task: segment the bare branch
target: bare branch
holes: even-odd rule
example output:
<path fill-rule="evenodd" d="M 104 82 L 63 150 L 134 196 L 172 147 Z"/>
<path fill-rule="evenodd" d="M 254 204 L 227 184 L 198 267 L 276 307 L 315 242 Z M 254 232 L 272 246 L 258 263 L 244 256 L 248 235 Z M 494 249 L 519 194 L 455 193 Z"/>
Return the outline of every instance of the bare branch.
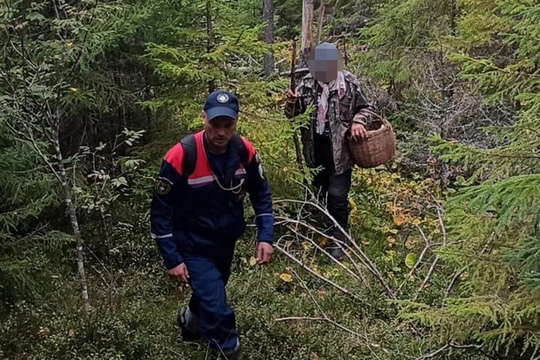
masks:
<path fill-rule="evenodd" d="M 360 298 L 346 289 L 337 284 L 323 276 L 319 274 L 303 263 L 284 249 L 277 245 L 275 245 L 275 248 L 290 259 L 315 276 L 320 279 L 331 285 L 345 294 L 357 300 L 365 305 L 372 306 L 364 300 Z"/>
<path fill-rule="evenodd" d="M 308 204 L 314 207 L 321 212 L 331 220 L 336 228 L 340 230 L 343 235 L 348 239 L 349 243 L 353 245 L 354 249 L 359 253 L 359 259 L 377 279 L 383 287 L 390 298 L 395 299 L 395 294 L 388 286 L 384 280 L 384 278 L 380 272 L 377 267 L 361 249 L 359 246 L 332 216 L 328 213 L 329 212 L 316 202 L 310 201 Z M 289 202 L 302 204 L 307 202 L 300 200 L 288 199 L 286 200 L 276 200 L 275 203 Z M 331 239 L 340 247 L 343 249 L 342 243 L 344 245 L 340 240 L 333 237 L 328 237 Z M 299 185 L 305 187 L 302 183 Z M 351 247 L 346 245 L 348 249 Z M 319 233 L 321 232 L 315 229 Z"/>
<path fill-rule="evenodd" d="M 472 349 L 479 350 L 483 347 L 480 345 L 474 345 L 470 344 L 466 345 L 460 345 L 449 342 L 440 348 L 429 353 L 416 358 L 416 360 L 420 360 L 432 358 L 444 351 L 450 348 L 459 349 Z"/>
<path fill-rule="evenodd" d="M 447 234 L 445 226 L 443 222 L 442 215 L 442 209 L 441 207 L 437 202 L 435 206 L 436 207 L 438 215 L 438 218 L 441 229 L 441 231 L 443 239 L 443 245 L 446 245 L 447 241 Z"/>
<path fill-rule="evenodd" d="M 344 331 L 363 339 L 364 341 L 368 341 L 368 339 L 363 335 L 353 331 L 334 321 L 328 318 L 320 317 L 286 317 L 284 318 L 279 318 L 274 320 L 277 321 L 287 321 L 296 320 L 296 321 L 300 320 L 321 321 L 327 322 L 339 328 Z"/>
<path fill-rule="evenodd" d="M 436 255 L 434 260 L 431 265 L 429 270 L 420 287 L 412 300 L 416 300 L 419 295 L 423 290 L 429 281 L 431 277 L 440 258 Z M 443 223 L 441 211 L 440 207 L 437 204 L 436 209 L 437 207 L 438 219 L 441 227 L 441 231 L 443 235 L 443 246 L 445 246 L 447 241 L 447 237 L 445 228 Z M 428 243 L 427 239 L 421 230 L 419 226 L 416 227 L 420 230 L 425 241 Z"/>
<path fill-rule="evenodd" d="M 303 222 L 284 218 L 285 221 L 295 224 L 295 229 L 288 227 L 294 231 L 296 236 L 306 240 L 315 246 L 319 250 L 325 254 L 337 264 L 344 269 L 354 277 L 365 285 L 368 286 L 366 279 L 362 275 L 361 271 L 357 267 L 357 266 L 354 262 L 350 262 L 359 270 L 360 275 L 358 275 L 353 272 L 340 262 L 335 259 L 313 239 L 303 235 L 301 231 L 298 231 L 298 226 L 302 225 L 306 227 L 311 230 L 323 235 L 326 236 L 326 234 Z M 276 219 L 280 219 L 282 217 L 276 216 Z"/>
<path fill-rule="evenodd" d="M 447 344 L 437 350 L 434 351 L 428 354 L 423 355 L 417 358 L 416 360 L 421 360 L 425 359 L 432 358 L 438 354 L 444 351 L 450 347 L 450 346 L 451 345 Z"/>
<path fill-rule="evenodd" d="M 311 300 L 318 309 L 323 317 L 321 318 L 309 317 L 311 318 L 303 318 L 308 319 L 315 321 L 324 321 L 328 322 L 337 327 L 349 333 L 364 339 L 366 341 L 368 341 L 366 337 L 355 332 L 329 318 L 318 303 L 311 293 L 311 292 L 307 287 L 303 281 L 294 270 L 291 270 L 299 281 L 300 285 L 307 293 L 310 296 Z M 283 319 L 293 319 L 291 318 L 282 318 L 275 321 L 283 321 Z"/>
<path fill-rule="evenodd" d="M 419 295 L 420 292 L 423 291 L 423 290 L 429 281 L 439 260 L 439 258 L 440 257 L 436 256 L 427 274 L 418 291 L 413 299 L 413 301 L 415 301 Z"/>
<path fill-rule="evenodd" d="M 47 156 L 42 152 L 33 136 L 32 131 L 28 127 L 28 125 L 24 122 L 21 124 L 26 128 L 27 133 L 25 134 L 17 130 L 10 124 L 7 121 L 6 124 L 12 133 L 17 136 L 21 136 L 16 140 L 26 143 L 31 146 L 34 151 L 44 162 L 51 171 L 52 173 L 61 184 L 62 182 L 60 176 Z"/>
<path fill-rule="evenodd" d="M 461 275 L 465 272 L 468 267 L 469 266 L 465 266 L 457 272 L 454 275 L 446 288 L 443 298 L 443 302 L 448 298 L 455 284 Z M 479 255 L 483 255 L 489 248 L 489 244 L 491 243 L 492 239 L 490 238 L 486 243 L 480 252 Z"/>
<path fill-rule="evenodd" d="M 464 273 L 467 268 L 468 267 L 463 267 L 463 268 L 455 273 L 450 282 L 446 288 L 443 298 L 443 304 L 448 297 L 459 277 Z"/>
<path fill-rule="evenodd" d="M 407 276 L 407 277 L 401 284 L 398 289 L 397 288 L 396 294 L 399 293 L 407 281 L 407 278 L 409 278 L 417 269 L 420 265 L 425 254 L 430 247 L 429 244 L 425 246 L 424 247 L 416 263 L 415 264 L 408 273 Z"/>
<path fill-rule="evenodd" d="M 326 321 L 326 318 L 322 317 L 298 317 L 292 316 L 294 317 L 290 317 L 278 318 L 274 320 L 277 321 L 282 321 L 301 320 L 307 320 L 318 321 L 322 321 L 320 320 Z"/>

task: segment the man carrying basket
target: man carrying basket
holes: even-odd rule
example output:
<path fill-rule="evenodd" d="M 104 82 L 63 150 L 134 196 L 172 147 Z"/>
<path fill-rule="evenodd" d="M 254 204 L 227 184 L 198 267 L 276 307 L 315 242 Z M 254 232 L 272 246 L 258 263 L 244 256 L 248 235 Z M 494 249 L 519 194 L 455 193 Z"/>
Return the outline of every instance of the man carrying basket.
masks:
<path fill-rule="evenodd" d="M 351 186 L 352 160 L 346 137 L 350 136 L 354 139 L 361 139 L 367 136 L 366 127 L 372 123 L 371 112 L 373 108 L 367 100 L 356 76 L 342 68 L 342 57 L 336 46 L 325 42 L 316 46 L 311 53 L 308 60 L 309 73 L 303 78 L 295 89 L 289 89 L 286 94 L 287 102 L 284 113 L 289 119 L 303 113 L 309 105 L 314 105 L 314 110 L 310 117 L 310 124 L 301 130 L 304 157 L 308 167 L 313 168 L 321 166 L 322 170 L 314 176 L 313 185 L 325 199 L 328 211 L 345 231 L 348 231 L 349 205 L 347 196 Z M 342 248 L 332 240 L 327 249 L 332 257 L 339 261 L 343 259 L 345 254 Z M 347 245 L 347 237 L 334 225 L 331 232 L 331 236 Z"/>

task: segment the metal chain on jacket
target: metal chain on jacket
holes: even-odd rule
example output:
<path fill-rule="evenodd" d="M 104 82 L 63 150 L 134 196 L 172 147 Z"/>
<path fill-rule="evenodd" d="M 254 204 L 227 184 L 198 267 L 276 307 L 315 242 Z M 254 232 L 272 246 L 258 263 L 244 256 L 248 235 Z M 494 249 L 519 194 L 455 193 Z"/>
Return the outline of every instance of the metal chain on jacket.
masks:
<path fill-rule="evenodd" d="M 236 186 L 230 188 L 226 188 L 222 186 L 218 178 L 215 174 L 214 171 L 210 165 L 210 169 L 213 178 L 221 189 L 225 191 L 230 191 L 236 195 L 236 194 L 240 193 L 240 190 L 243 184 L 245 179 L 241 179 L 240 183 Z M 206 155 L 208 159 L 208 152 L 207 145 L 203 138 L 203 148 L 206 154 Z M 230 182 L 232 186 L 232 179 L 231 179 Z"/>
<path fill-rule="evenodd" d="M 230 191 L 234 193 L 234 194 L 238 194 L 240 191 L 240 189 L 244 183 L 244 180 L 246 179 L 241 179 L 239 185 L 229 188 L 227 188 L 223 187 L 219 181 L 218 177 L 214 174 L 213 170 L 211 170 L 213 179 L 215 180 L 220 188 L 225 191 Z M 232 178 L 230 181 L 232 186 Z"/>

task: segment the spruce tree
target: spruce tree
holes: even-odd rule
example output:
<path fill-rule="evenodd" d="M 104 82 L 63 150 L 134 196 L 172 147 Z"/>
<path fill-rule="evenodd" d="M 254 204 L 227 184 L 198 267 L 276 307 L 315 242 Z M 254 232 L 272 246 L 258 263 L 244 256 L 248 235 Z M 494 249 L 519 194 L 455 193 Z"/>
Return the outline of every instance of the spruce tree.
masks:
<path fill-rule="evenodd" d="M 460 1 L 464 16 L 459 19 L 457 36 L 447 39 L 454 51 L 451 57 L 461 68 L 461 77 L 474 85 L 477 92 L 485 96 L 485 102 L 505 109 L 511 116 L 511 125 L 486 128 L 497 140 L 496 147 L 482 148 L 434 137 L 437 145 L 434 149 L 443 160 L 464 166 L 471 174 L 463 188 L 452 196 L 447 205 L 449 237 L 455 244 L 440 251 L 441 258 L 455 268 L 457 284 L 450 283 L 442 305 L 411 305 L 416 311 L 405 315 L 433 328 L 440 336 L 441 342 L 478 343 L 488 352 L 531 358 L 538 355 L 540 325 L 539 321 L 540 303 L 540 235 L 539 231 L 540 199 L 540 86 L 538 65 L 540 61 L 540 26 L 540 10 L 535 1 L 498 1 Z"/>

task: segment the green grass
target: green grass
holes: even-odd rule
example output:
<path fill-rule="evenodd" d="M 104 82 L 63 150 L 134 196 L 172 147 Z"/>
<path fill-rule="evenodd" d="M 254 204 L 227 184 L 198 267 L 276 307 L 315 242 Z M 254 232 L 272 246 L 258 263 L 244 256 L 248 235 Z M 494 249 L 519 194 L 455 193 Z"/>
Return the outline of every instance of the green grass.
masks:
<path fill-rule="evenodd" d="M 206 360 L 206 349 L 197 345 L 183 343 L 176 322 L 177 310 L 189 300 L 190 288 L 178 286 L 167 277 L 156 247 L 144 232 L 146 228 L 142 225 L 116 239 L 114 245 L 122 250 L 113 254 L 103 250 L 95 255 L 100 258 L 99 262 L 88 252 L 86 265 L 90 283 L 90 296 L 94 312 L 88 320 L 83 316 L 73 258 L 48 263 L 41 276 L 51 283 L 43 288 L 37 302 L 19 301 L 0 317 L 0 358 L 12 360 L 25 359 L 175 359 Z M 244 239 L 239 240 L 233 262 L 232 273 L 227 289 L 229 301 L 235 310 L 245 360 L 292 359 L 415 359 L 438 348 L 432 341 L 436 334 L 415 335 L 410 326 L 397 318 L 394 306 L 389 304 L 382 288 L 366 271 L 369 289 L 337 265 L 330 265 L 313 247 L 304 251 L 295 250 L 295 255 L 354 294 L 355 299 L 313 276 L 276 250 L 270 264 L 263 267 L 249 265 L 249 259 L 256 252 L 250 227 Z M 355 197 L 361 222 L 352 229 L 360 241 L 370 240 L 363 248 L 380 269 L 383 276 L 397 265 L 386 260 L 387 234 L 379 228 L 392 220 L 384 218 L 384 200 L 376 202 L 364 198 L 370 192 L 360 191 Z M 436 298 L 445 284 L 435 276 L 425 296 Z M 447 356 L 448 351 L 441 352 L 441 359 L 475 359 L 453 349 L 453 357 Z M 291 268 L 292 282 L 284 282 L 279 275 Z M 406 249 L 397 250 L 396 260 L 401 268 Z M 406 271 L 405 267 L 396 277 L 400 282 Z M 140 224 L 137 217 L 126 222 Z M 276 228 L 278 238 L 285 229 Z M 95 233 L 96 229 L 87 227 L 87 233 Z M 407 286 L 402 298 L 410 296 Z M 307 319 L 278 320 L 292 317 Z M 391 287 L 397 286 L 385 277 Z M 328 320 L 315 320 L 306 318 L 324 318 Z"/>
<path fill-rule="evenodd" d="M 241 260 L 253 256 L 254 246 L 247 240 L 241 240 L 238 245 L 228 290 L 229 301 L 235 309 L 245 359 L 409 359 L 429 351 L 423 339 L 414 338 L 409 328 L 395 320 L 383 296 L 376 291 L 356 290 L 356 295 L 365 300 L 366 304 L 354 300 L 302 271 L 276 251 L 271 264 L 263 267 L 251 266 Z M 196 345 L 183 343 L 175 323 L 178 308 L 186 302 L 190 295 L 190 288 L 180 288 L 167 278 L 156 255 L 153 266 L 127 269 L 119 278 L 118 285 L 110 290 L 96 273 L 92 273 L 91 297 L 95 312 L 87 321 L 79 311 L 80 304 L 76 279 L 66 278 L 59 282 L 58 290 L 49 294 L 42 304 L 19 303 L 0 327 L 0 342 L 3 359 L 194 359 L 206 359 L 206 349 Z M 303 287 L 296 276 L 291 283 L 284 283 L 279 277 L 286 267 L 291 267 L 306 282 Z M 276 321 L 288 317 L 325 317 L 355 333 L 344 331 L 328 321 L 298 320 Z M 344 286 L 353 285 L 344 274 L 334 279 Z M 338 267 L 319 262 L 321 272 Z"/>

